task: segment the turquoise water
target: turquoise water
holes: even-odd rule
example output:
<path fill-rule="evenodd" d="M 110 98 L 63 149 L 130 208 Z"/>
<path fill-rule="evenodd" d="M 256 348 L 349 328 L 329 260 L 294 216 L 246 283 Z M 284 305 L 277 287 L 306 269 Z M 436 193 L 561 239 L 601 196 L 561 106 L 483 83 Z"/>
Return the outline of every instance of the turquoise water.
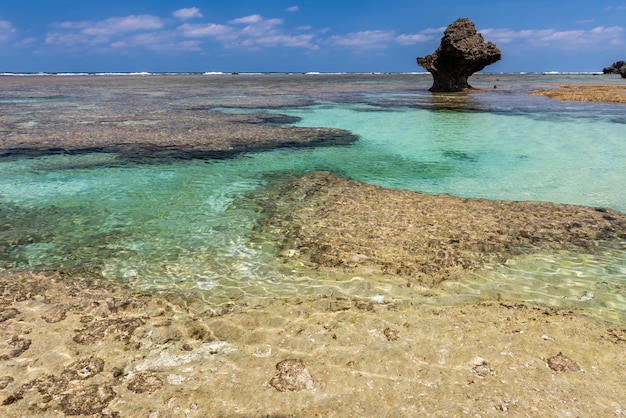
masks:
<path fill-rule="evenodd" d="M 411 109 L 379 112 L 378 111 L 330 107 L 314 108 L 289 113 L 303 117 L 303 125 L 312 126 L 328 124 L 350 130 L 362 136 L 362 141 L 332 158 L 322 155 L 316 163 L 334 172 L 342 172 L 355 179 L 390 187 L 403 188 L 431 193 L 447 193 L 462 196 L 517 200 L 537 200 L 607 207 L 626 212 L 626 180 L 624 162 L 626 158 L 626 145 L 620 134 L 625 127 L 608 120 L 582 120 L 556 116 L 549 120 L 538 119 L 534 115 L 496 114 L 487 112 Z M 306 155 L 303 159 L 319 157 Z"/>
<path fill-rule="evenodd" d="M 311 106 L 270 110 L 303 118 L 297 125 L 345 128 L 362 137 L 352 145 L 249 153 L 225 160 L 175 160 L 153 164 L 129 163 L 112 154 L 55 155 L 0 160 L 0 238 L 0 267 L 6 269 L 69 269 L 94 271 L 145 290 L 176 287 L 199 290 L 208 301 L 217 303 L 244 296 L 257 302 L 269 297 L 345 294 L 369 298 L 433 298 L 433 290 L 403 289 L 391 283 L 368 282 L 360 277 L 325 276 L 297 265 L 289 265 L 276 261 L 271 243 L 264 241 L 253 231 L 260 212 L 253 198 L 256 188 L 267 185 L 272 176 L 316 170 L 326 170 L 361 181 L 422 192 L 497 199 L 536 200 L 606 207 L 626 213 L 626 152 L 624 106 L 573 104 L 526 96 L 522 87 L 501 94 L 487 93 L 447 98 L 412 92 L 345 95 L 336 100 L 319 100 Z M 588 308 L 604 318 L 626 322 L 626 256 L 623 242 L 598 255 L 546 254 L 512 260 L 508 264 L 477 273 L 471 281 L 448 284 L 434 295 L 437 301 L 457 297 L 500 297 L 539 301 L 550 305 Z"/>

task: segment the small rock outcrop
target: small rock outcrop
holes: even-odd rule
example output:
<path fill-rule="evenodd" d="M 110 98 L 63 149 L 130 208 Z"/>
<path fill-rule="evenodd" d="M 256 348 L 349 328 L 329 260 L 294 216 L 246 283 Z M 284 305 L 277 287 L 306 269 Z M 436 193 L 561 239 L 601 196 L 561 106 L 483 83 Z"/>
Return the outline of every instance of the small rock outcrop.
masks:
<path fill-rule="evenodd" d="M 430 91 L 435 92 L 457 92 L 472 88 L 468 83 L 468 79 L 472 74 L 501 59 L 501 51 L 491 42 L 485 43 L 481 34 L 477 32 L 474 23 L 467 18 L 459 18 L 447 27 L 439 47 L 434 53 L 427 56 L 417 58 L 417 63 L 433 75 L 434 81 Z"/>
<path fill-rule="evenodd" d="M 614 63 L 610 66 L 604 68 L 603 71 L 604 74 L 623 74 L 626 70 L 626 61 L 622 60 L 621 60 Z"/>
<path fill-rule="evenodd" d="M 620 74 L 622 78 L 626 78 L 626 61 L 622 60 L 621 60 L 614 63 L 610 66 L 603 69 L 603 73 L 606 74 Z"/>
<path fill-rule="evenodd" d="M 270 385 L 280 392 L 290 391 L 315 390 L 314 381 L 302 360 L 296 359 L 290 359 L 279 362 L 276 366 L 278 373 L 270 380 Z"/>

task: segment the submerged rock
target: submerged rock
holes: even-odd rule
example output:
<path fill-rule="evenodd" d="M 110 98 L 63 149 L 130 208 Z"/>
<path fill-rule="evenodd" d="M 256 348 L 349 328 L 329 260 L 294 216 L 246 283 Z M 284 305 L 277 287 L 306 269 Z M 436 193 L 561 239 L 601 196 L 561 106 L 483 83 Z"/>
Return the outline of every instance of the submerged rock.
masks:
<path fill-rule="evenodd" d="M 31 344 L 31 339 L 22 338 L 16 335 L 9 339 L 0 343 L 0 360 L 7 360 L 19 357 L 26 351 L 30 348 Z"/>
<path fill-rule="evenodd" d="M 263 209 L 268 215 L 263 221 L 263 230 L 275 234 L 279 244 L 277 253 L 284 257 L 285 249 L 296 249 L 294 257 L 319 268 L 344 270 L 353 274 L 377 274 L 405 277 L 421 285 L 433 286 L 447 279 L 491 265 L 499 265 L 515 257 L 527 254 L 567 251 L 590 253 L 600 250 L 611 242 L 619 242 L 626 238 L 626 215 L 607 209 L 539 202 L 521 202 L 463 198 L 446 195 L 431 195 L 408 191 L 388 189 L 338 177 L 326 172 L 313 172 L 291 180 L 268 193 Z"/>
<path fill-rule="evenodd" d="M 457 92 L 472 88 L 468 83 L 469 76 L 489 65 L 501 59 L 501 51 L 491 42 L 485 43 L 481 34 L 477 32 L 474 23 L 466 18 L 459 18 L 447 27 L 441 40 L 441 44 L 435 52 L 425 57 L 417 57 L 417 63 L 433 75 L 434 81 L 430 91 L 437 92 Z"/>
<path fill-rule="evenodd" d="M 275 366 L 278 372 L 270 381 L 270 385 L 281 392 L 289 391 L 314 390 L 315 388 L 313 380 L 303 361 L 298 359 L 288 359 L 280 362 Z"/>
<path fill-rule="evenodd" d="M 547 359 L 547 364 L 550 369 L 557 372 L 572 371 L 576 372 L 582 370 L 577 363 L 571 359 L 565 356 L 560 352 L 558 354 L 551 357 Z"/>
<path fill-rule="evenodd" d="M 88 382 L 89 379 L 101 373 L 104 368 L 104 360 L 93 356 L 73 363 L 58 376 L 52 375 L 43 375 L 22 385 L 20 389 L 6 398 L 2 403 L 3 406 L 11 405 L 23 399 L 29 394 L 35 391 L 39 393 L 41 401 L 40 405 L 54 405 L 52 409 L 57 409 L 68 415 L 88 415 L 99 414 L 117 396 L 111 385 L 104 383 L 97 384 Z"/>
<path fill-rule="evenodd" d="M 128 389 L 135 393 L 153 393 L 157 391 L 163 387 L 163 383 L 160 378 L 151 372 L 144 371 L 136 374 L 131 378 L 128 384 Z"/>

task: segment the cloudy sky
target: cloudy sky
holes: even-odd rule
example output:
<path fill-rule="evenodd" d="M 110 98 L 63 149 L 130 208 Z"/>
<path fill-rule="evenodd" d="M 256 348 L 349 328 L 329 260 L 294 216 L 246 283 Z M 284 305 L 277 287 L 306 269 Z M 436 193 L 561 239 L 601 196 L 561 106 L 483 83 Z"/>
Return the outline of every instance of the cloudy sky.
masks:
<path fill-rule="evenodd" d="M 537 71 L 597 71 L 617 60 L 626 59 L 626 0 L 509 0 L 505 1 L 469 0 L 426 1 L 416 0 L 145 0 L 27 0 L 15 1 L 3 0 L 0 5 L 0 72 L 136 72 L 202 72 L 206 71 L 241 72 L 396 72 L 423 71 L 415 64 L 415 57 L 430 54 L 436 49 L 445 27 L 459 17 L 470 17 L 487 41 L 493 41 L 503 52 L 503 60 L 485 69 L 498 72 Z"/>

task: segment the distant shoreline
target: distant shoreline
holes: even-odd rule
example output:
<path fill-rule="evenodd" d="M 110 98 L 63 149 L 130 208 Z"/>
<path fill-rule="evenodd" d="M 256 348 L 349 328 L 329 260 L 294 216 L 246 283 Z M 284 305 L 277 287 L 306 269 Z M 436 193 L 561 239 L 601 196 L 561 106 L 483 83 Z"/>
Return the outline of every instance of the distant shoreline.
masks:
<path fill-rule="evenodd" d="M 295 71 L 275 72 L 239 72 L 235 71 L 231 72 L 214 71 L 166 72 L 148 72 L 144 71 L 138 72 L 125 72 L 107 71 L 89 72 L 85 71 L 49 72 L 42 71 L 38 72 L 15 72 L 8 71 L 4 72 L 0 72 L 0 76 L 113 76 L 117 75 L 124 76 L 149 76 L 172 75 L 204 75 L 208 76 L 235 75 L 267 75 L 276 74 L 287 75 L 291 74 L 296 75 L 366 75 L 383 75 L 387 74 L 394 75 L 430 75 L 428 71 L 392 72 L 380 72 L 374 71 L 368 72 L 350 71 L 342 72 Z M 568 72 L 547 71 L 529 72 L 521 71 L 519 72 L 487 72 L 475 73 L 478 75 L 564 75 L 603 75 L 603 72 L 572 71 Z"/>

